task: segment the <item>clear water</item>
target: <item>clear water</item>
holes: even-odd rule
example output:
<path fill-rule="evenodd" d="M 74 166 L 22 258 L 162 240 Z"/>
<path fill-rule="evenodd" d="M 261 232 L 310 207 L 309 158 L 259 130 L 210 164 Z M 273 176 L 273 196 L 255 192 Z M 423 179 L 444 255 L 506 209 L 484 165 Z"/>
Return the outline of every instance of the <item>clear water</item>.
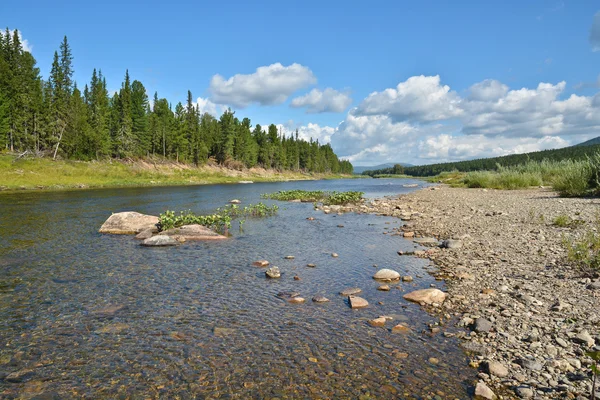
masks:
<path fill-rule="evenodd" d="M 246 221 L 243 232 L 232 228 L 233 238 L 224 242 L 186 243 L 175 248 L 144 248 L 131 236 L 101 235 L 96 231 L 112 212 L 133 211 L 157 215 L 167 209 L 209 212 L 235 198 L 246 204 L 259 202 L 261 193 L 296 188 L 310 190 L 362 190 L 371 198 L 414 191 L 401 186 L 413 181 L 389 179 L 352 180 L 76 191 L 44 193 L 17 193 L 0 195 L 0 398 L 29 398 L 42 395 L 46 398 L 383 398 L 468 398 L 467 386 L 474 378 L 454 340 L 427 333 L 427 324 L 436 321 L 417 306 L 404 301 L 401 294 L 436 283 L 424 270 L 428 261 L 397 255 L 397 251 L 413 249 L 412 242 L 385 233 L 402 223 L 398 219 L 361 214 L 329 215 L 313 210 L 312 203 L 279 203 L 280 211 L 276 217 Z M 378 292 L 374 265 L 395 269 L 402 274 L 416 277 L 414 282 L 388 292 Z M 370 307 L 352 311 L 338 291 L 351 287 L 361 287 Z M 267 259 L 282 270 L 281 279 L 267 280 L 262 269 L 250 265 L 257 259 Z M 280 291 L 299 292 L 307 303 L 292 305 L 276 296 Z M 387 314 L 396 318 L 385 328 L 370 327 L 367 320 Z M 410 335 L 391 334 L 390 327 L 403 321 L 413 328 Z M 310 299 L 317 294 L 330 298 L 330 303 L 316 304 Z M 427 361 L 431 356 L 441 360 L 436 366 Z M 120 310 L 113 313 L 103 312 L 114 306 Z"/>

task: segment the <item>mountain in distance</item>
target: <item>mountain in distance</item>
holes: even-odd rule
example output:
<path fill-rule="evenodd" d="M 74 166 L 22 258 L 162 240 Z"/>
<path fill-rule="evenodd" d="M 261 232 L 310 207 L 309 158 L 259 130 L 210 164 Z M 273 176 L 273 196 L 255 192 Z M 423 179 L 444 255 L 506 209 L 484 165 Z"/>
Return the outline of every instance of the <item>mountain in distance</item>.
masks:
<path fill-rule="evenodd" d="M 354 174 L 363 174 L 361 173 L 367 170 L 376 170 L 395 167 L 394 166 L 395 164 L 399 164 L 403 166 L 404 167 L 410 167 L 414 165 L 406 163 L 402 163 L 398 162 L 400 163 L 386 163 L 378 165 L 372 166 L 354 166 L 353 171 Z"/>
<path fill-rule="evenodd" d="M 600 144 L 600 136 L 595 138 L 594 138 L 584 142 L 580 143 L 574 146 L 587 146 L 596 145 Z M 356 168 L 355 169 L 356 171 Z"/>

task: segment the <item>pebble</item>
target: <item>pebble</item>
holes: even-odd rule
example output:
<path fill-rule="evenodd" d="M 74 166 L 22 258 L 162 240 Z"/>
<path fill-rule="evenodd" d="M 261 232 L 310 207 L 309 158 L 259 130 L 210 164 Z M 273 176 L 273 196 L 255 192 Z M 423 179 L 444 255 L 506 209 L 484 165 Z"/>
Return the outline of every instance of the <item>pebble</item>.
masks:
<path fill-rule="evenodd" d="M 480 399 L 493 400 L 497 399 L 497 397 L 494 393 L 485 383 L 481 381 L 477 383 L 475 390 L 475 399 Z"/>
<path fill-rule="evenodd" d="M 266 276 L 269 278 L 280 278 L 281 274 L 279 268 L 275 266 L 274 267 L 268 268 L 265 272 Z"/>
<path fill-rule="evenodd" d="M 356 309 L 368 307 L 369 304 L 368 301 L 360 297 L 351 295 L 348 298 L 350 306 L 352 309 Z"/>
<path fill-rule="evenodd" d="M 377 288 L 377 290 L 382 291 L 390 291 L 390 286 L 385 284 L 381 285 Z"/>

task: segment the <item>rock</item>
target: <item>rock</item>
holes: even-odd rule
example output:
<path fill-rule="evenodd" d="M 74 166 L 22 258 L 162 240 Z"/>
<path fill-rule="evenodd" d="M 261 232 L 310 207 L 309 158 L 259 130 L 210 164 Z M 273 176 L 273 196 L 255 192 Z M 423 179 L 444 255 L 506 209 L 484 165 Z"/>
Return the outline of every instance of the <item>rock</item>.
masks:
<path fill-rule="evenodd" d="M 345 289 L 340 292 L 340 295 L 344 296 L 348 296 L 360 293 L 363 291 L 359 288 L 347 288 L 349 289 Z"/>
<path fill-rule="evenodd" d="M 389 291 L 391 286 L 383 284 L 385 285 L 380 285 L 377 289 L 377 290 L 382 291 Z"/>
<path fill-rule="evenodd" d="M 596 280 L 588 285 L 587 288 L 591 290 L 600 290 L 600 280 Z"/>
<path fill-rule="evenodd" d="M 414 242 L 423 245 L 431 245 L 436 244 L 438 243 L 436 239 L 432 237 L 421 237 L 423 238 L 418 238 L 414 239 Z"/>
<path fill-rule="evenodd" d="M 174 246 L 180 244 L 177 240 L 165 235 L 158 235 L 144 240 L 141 244 L 142 246 L 151 247 L 157 247 Z"/>
<path fill-rule="evenodd" d="M 415 233 L 413 232 L 404 232 L 403 235 L 403 237 L 409 238 L 413 238 L 415 235 Z"/>
<path fill-rule="evenodd" d="M 117 313 L 128 308 L 127 307 L 126 305 L 118 304 L 116 305 L 110 305 L 103 308 L 92 311 L 92 314 L 99 317 L 112 317 Z"/>
<path fill-rule="evenodd" d="M 480 399 L 493 400 L 497 399 L 497 397 L 491 389 L 483 382 L 478 382 L 475 389 L 475 399 Z"/>
<path fill-rule="evenodd" d="M 411 282 L 413 281 L 413 277 L 411 276 L 403 276 L 402 279 L 403 282 Z"/>
<path fill-rule="evenodd" d="M 531 359 L 521 358 L 518 362 L 523 368 L 535 371 L 540 371 L 543 369 L 543 365 L 539 362 L 535 360 Z"/>
<path fill-rule="evenodd" d="M 123 331 L 128 330 L 130 326 L 128 324 L 122 323 L 116 322 L 118 323 L 113 323 L 102 327 L 98 329 L 94 332 L 97 334 L 118 334 L 122 332 Z"/>
<path fill-rule="evenodd" d="M 531 398 L 534 396 L 534 392 L 530 387 L 524 386 L 518 386 L 515 390 L 515 392 L 520 398 L 527 399 Z"/>
<path fill-rule="evenodd" d="M 295 259 L 295 256 L 289 255 L 287 256 L 286 256 L 283 258 L 287 260 L 291 260 Z"/>
<path fill-rule="evenodd" d="M 183 241 L 217 240 L 223 240 L 228 238 L 219 234 L 204 226 L 196 224 L 192 224 L 190 225 L 185 225 L 177 228 L 173 228 L 159 233 L 159 235 L 166 235 L 171 237 L 176 240 L 181 241 L 183 238 Z"/>
<path fill-rule="evenodd" d="M 314 296 L 312 299 L 313 302 L 318 303 L 323 303 L 331 301 L 327 298 L 323 296 Z"/>
<path fill-rule="evenodd" d="M 305 299 L 301 297 L 293 297 L 288 300 L 289 303 L 294 304 L 300 304 L 305 302 Z"/>
<path fill-rule="evenodd" d="M 435 365 L 439 364 L 440 360 L 439 359 L 434 357 L 430 357 L 428 360 L 431 364 Z"/>
<path fill-rule="evenodd" d="M 385 317 L 379 317 L 377 318 L 369 321 L 369 323 L 370 325 L 376 327 L 383 327 L 387 321 Z"/>
<path fill-rule="evenodd" d="M 308 266 L 306 267 L 315 268 L 316 266 L 316 264 L 311 263 L 306 265 Z"/>
<path fill-rule="evenodd" d="M 459 240 L 450 239 L 442 241 L 440 247 L 448 249 L 454 249 L 461 248 L 462 246 L 462 241 Z"/>
<path fill-rule="evenodd" d="M 373 279 L 381 280 L 386 281 L 392 281 L 400 279 L 400 274 L 397 272 L 393 270 L 389 269 L 382 269 L 378 271 L 377 271 L 373 277 Z"/>
<path fill-rule="evenodd" d="M 411 329 L 407 326 L 406 325 L 401 323 L 395 326 L 391 329 L 391 332 L 394 333 L 407 334 L 411 332 Z"/>
<path fill-rule="evenodd" d="M 302 279 L 298 276 L 296 274 L 293 278 L 294 280 L 299 281 Z"/>
<path fill-rule="evenodd" d="M 31 379 L 34 375 L 34 371 L 31 369 L 25 369 L 18 371 L 9 374 L 3 379 L 7 382 L 14 383 L 20 383 L 25 382 Z"/>
<path fill-rule="evenodd" d="M 135 236 L 135 239 L 142 240 L 144 240 L 150 238 L 156 233 L 158 232 L 158 228 L 154 227 L 155 228 L 149 228 L 142 231 Z"/>
<path fill-rule="evenodd" d="M 214 327 L 213 330 L 213 332 L 214 336 L 221 337 L 229 336 L 235 333 L 235 329 L 231 328 L 218 327 Z"/>
<path fill-rule="evenodd" d="M 595 339 L 591 336 L 587 330 L 583 330 L 577 334 L 572 338 L 573 341 L 577 343 L 583 344 L 588 347 L 592 347 L 595 343 Z"/>
<path fill-rule="evenodd" d="M 310 221 L 312 221 L 316 219 L 313 217 L 307 217 L 306 219 Z"/>
<path fill-rule="evenodd" d="M 261 267 L 265 267 L 269 265 L 270 264 L 269 261 L 265 260 L 258 260 L 252 263 L 253 266 Z"/>
<path fill-rule="evenodd" d="M 477 318 L 475 322 L 474 329 L 476 332 L 481 333 L 485 333 L 489 332 L 492 328 L 493 324 L 488 320 L 484 318 Z"/>
<path fill-rule="evenodd" d="M 136 234 L 148 229 L 155 229 L 156 225 L 159 221 L 159 218 L 155 216 L 141 214 L 137 212 L 122 212 L 113 214 L 104 222 L 99 231 L 100 233 L 119 234 Z"/>
<path fill-rule="evenodd" d="M 404 299 L 409 301 L 421 304 L 426 304 L 430 305 L 435 303 L 442 304 L 446 298 L 447 294 L 438 289 L 431 288 L 429 289 L 424 289 L 418 290 L 408 293 L 403 296 Z"/>
<path fill-rule="evenodd" d="M 487 372 L 491 375 L 501 378 L 507 377 L 509 375 L 509 371 L 508 370 L 504 365 L 499 362 L 495 361 L 489 361 L 486 366 Z"/>
<path fill-rule="evenodd" d="M 368 306 L 369 305 L 368 301 L 360 297 L 351 295 L 347 297 L 351 308 L 353 309 L 364 308 Z"/>
<path fill-rule="evenodd" d="M 271 267 L 266 270 L 265 273 L 268 278 L 280 278 L 281 274 L 279 268 L 275 266 L 273 267 Z"/>
<path fill-rule="evenodd" d="M 235 204 L 241 204 L 241 201 L 238 199 L 233 199 L 228 203 Z"/>
<path fill-rule="evenodd" d="M 253 181 L 249 180 L 244 180 L 237 182 L 240 184 L 250 184 L 254 183 Z"/>
<path fill-rule="evenodd" d="M 281 291 L 283 292 L 278 292 L 276 296 L 283 299 L 288 299 L 293 297 L 297 297 L 301 294 L 298 292 L 291 292 Z"/>
<path fill-rule="evenodd" d="M 335 253 L 331 253 L 331 256 L 335 258 L 337 258 L 339 255 L 338 254 L 334 252 Z"/>

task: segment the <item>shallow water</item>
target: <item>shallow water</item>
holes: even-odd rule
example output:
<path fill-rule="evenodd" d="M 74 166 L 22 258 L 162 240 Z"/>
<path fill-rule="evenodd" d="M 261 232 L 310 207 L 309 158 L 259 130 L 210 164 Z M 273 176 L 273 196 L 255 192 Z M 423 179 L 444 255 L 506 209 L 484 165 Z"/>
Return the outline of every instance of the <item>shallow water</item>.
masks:
<path fill-rule="evenodd" d="M 296 188 L 310 190 L 362 190 L 371 198 L 414 191 L 401 186 L 414 181 L 387 179 L 351 180 L 232 185 L 3 194 L 0 200 L 0 398 L 31 398 L 41 393 L 58 398 L 407 398 L 468 398 L 467 388 L 475 376 L 453 339 L 428 333 L 427 324 L 437 321 L 415 305 L 402 300 L 402 293 L 436 283 L 425 271 L 428 261 L 397 255 L 398 250 L 411 250 L 414 244 L 398 236 L 382 234 L 401 224 L 399 219 L 356 214 L 326 215 L 313 209 L 312 204 L 265 201 L 280 204 L 279 215 L 265 219 L 245 221 L 243 233 L 232 228 L 233 238 L 224 242 L 186 243 L 176 248 L 143 248 L 130 236 L 101 235 L 96 231 L 111 212 L 132 210 L 155 215 L 168 209 L 210 212 L 237 197 L 244 204 L 260 202 L 260 193 Z M 374 266 L 394 268 L 402 274 L 416 277 L 415 282 L 387 292 L 377 291 Z M 367 309 L 351 310 L 339 290 L 359 286 L 370 305 Z M 281 279 L 267 280 L 263 269 L 251 266 L 252 261 L 265 258 L 282 270 Z M 299 292 L 308 302 L 294 306 L 275 296 L 280 291 Z M 367 320 L 387 314 L 396 319 L 385 328 L 369 327 Z M 413 329 L 410 335 L 392 334 L 389 329 L 398 322 L 405 322 Z M 316 295 L 328 296 L 330 303 L 316 304 L 310 299 Z M 436 366 L 427 361 L 431 356 L 441 360 Z M 19 370 L 20 377 L 4 377 Z M 295 260 L 284 260 L 286 255 L 295 255 Z"/>

